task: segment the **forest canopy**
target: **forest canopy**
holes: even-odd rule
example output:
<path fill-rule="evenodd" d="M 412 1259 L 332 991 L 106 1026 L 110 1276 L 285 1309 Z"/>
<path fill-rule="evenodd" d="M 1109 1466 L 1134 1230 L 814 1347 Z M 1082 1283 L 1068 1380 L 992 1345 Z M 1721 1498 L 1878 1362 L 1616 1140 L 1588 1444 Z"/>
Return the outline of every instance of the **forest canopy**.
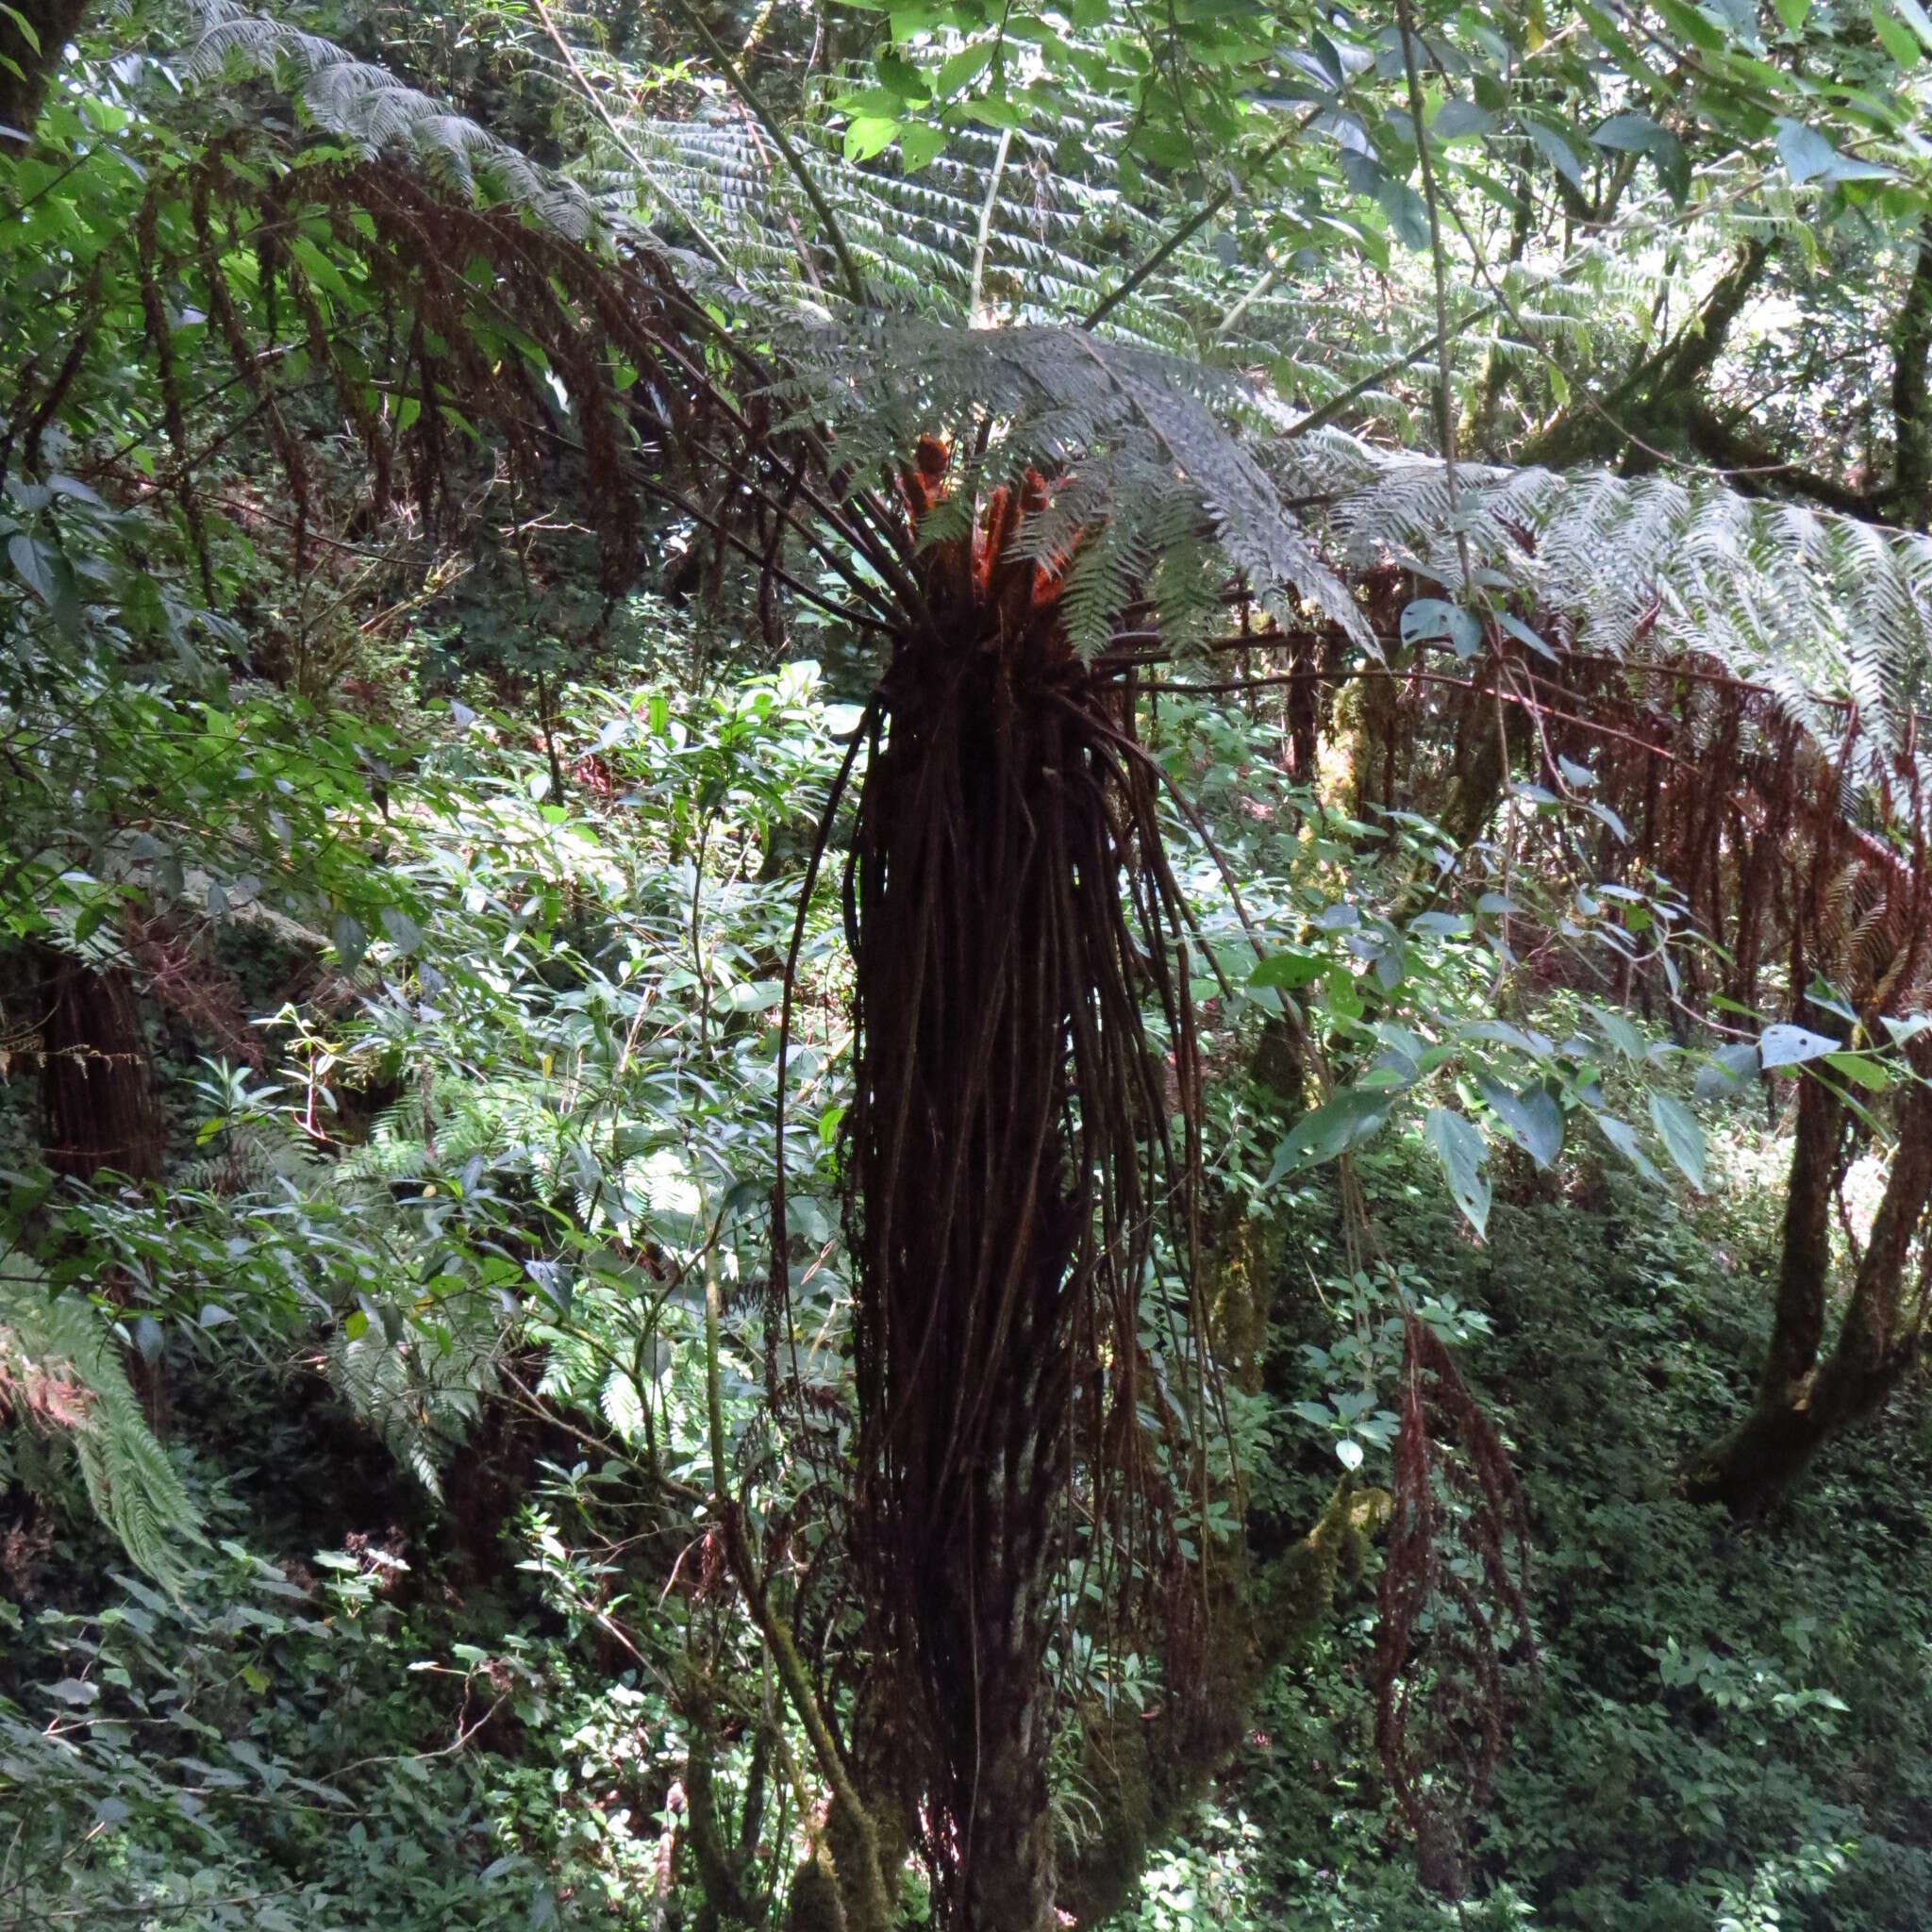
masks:
<path fill-rule="evenodd" d="M 1526 1927 L 1907 1930 L 1932 1901 L 1932 1623 L 1915 1561 L 1932 1536 L 1932 806 L 1923 732 L 1932 641 L 1932 19 L 1914 0 L 1348 6 L 791 0 L 599 4 L 21 0 L 0 21 L 0 1922 L 162 1928 L 575 1928 Z"/>

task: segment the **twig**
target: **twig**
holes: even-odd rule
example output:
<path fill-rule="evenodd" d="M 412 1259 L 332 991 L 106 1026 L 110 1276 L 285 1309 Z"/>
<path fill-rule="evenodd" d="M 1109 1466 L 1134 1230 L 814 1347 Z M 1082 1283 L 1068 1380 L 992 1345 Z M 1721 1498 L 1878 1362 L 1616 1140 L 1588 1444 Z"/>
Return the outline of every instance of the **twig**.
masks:
<path fill-rule="evenodd" d="M 1396 0 L 1398 32 L 1401 40 L 1410 113 L 1417 149 L 1431 241 L 1438 376 L 1439 435 L 1442 453 L 1449 513 L 1453 524 L 1464 593 L 1471 588 L 1471 568 L 1467 538 L 1458 521 L 1453 397 L 1447 315 L 1447 279 L 1435 180 L 1424 122 L 1424 100 L 1415 57 L 1415 30 L 1408 0 Z"/>
<path fill-rule="evenodd" d="M 1078 323 L 1080 329 L 1091 329 L 1161 268 L 1165 261 L 1247 187 L 1248 180 L 1309 126 L 1321 109 L 1314 108 L 1276 137 L 1254 161 L 1247 179 L 1232 176 L 1218 193 L 1207 200 L 1164 240 Z"/>
<path fill-rule="evenodd" d="M 1014 130 L 1009 126 L 1003 131 L 992 167 L 990 184 L 980 213 L 972 273 L 968 311 L 969 326 L 980 326 L 983 279 L 992 218 Z"/>
<path fill-rule="evenodd" d="M 691 0 L 670 0 L 673 7 L 701 41 L 732 90 L 768 134 L 805 192 L 838 260 L 853 301 L 860 308 L 868 306 L 869 292 L 828 203 L 775 115 L 754 90 Z"/>
<path fill-rule="evenodd" d="M 1440 357 L 1442 343 L 1433 335 L 1401 356 L 1374 369 L 1334 398 L 1296 421 L 1282 433 L 1285 440 L 1298 438 L 1326 425 L 1363 394 L 1424 358 L 1434 348 Z M 1501 304 L 1492 301 L 1469 311 L 1447 332 L 1454 339 L 1496 313 Z"/>

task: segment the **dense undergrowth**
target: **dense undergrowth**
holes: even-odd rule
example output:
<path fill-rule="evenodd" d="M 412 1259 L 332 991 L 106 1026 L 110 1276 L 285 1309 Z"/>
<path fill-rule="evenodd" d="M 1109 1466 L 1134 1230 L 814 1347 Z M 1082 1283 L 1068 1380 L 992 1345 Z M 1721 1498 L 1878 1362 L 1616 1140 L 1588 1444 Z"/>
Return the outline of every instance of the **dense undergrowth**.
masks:
<path fill-rule="evenodd" d="M 1932 1889 L 1932 1615 L 1918 1586 L 1927 1535 L 1928 1415 L 1920 1389 L 1845 1443 L 1776 1521 L 1747 1530 L 1681 1499 L 1683 1459 L 1745 1401 L 1774 1256 L 1777 1142 L 1740 1110 L 1711 1194 L 1689 1208 L 1586 1156 L 1557 1175 L 1509 1164 L 1482 1246 L 1400 1146 L 1362 1162 L 1379 1241 L 1503 1424 L 1531 1507 L 1539 1674 L 1473 1848 L 1474 1895 L 1457 1910 L 1421 1890 L 1375 1767 L 1369 1669 L 1375 1562 L 1311 1647 L 1266 1681 L 1241 1753 L 1178 1838 L 1153 1857 L 1120 1925 L 1374 1928 L 1461 1924 L 1729 1932 L 1795 1926 L 1901 1932 Z M 669 1540 L 671 1609 L 614 1593 L 578 1546 L 600 1449 L 495 1397 L 480 1405 L 438 1496 L 425 1490 L 301 1354 L 230 1345 L 204 1325 L 170 1327 L 147 1372 L 211 1547 L 176 1599 L 133 1574 L 42 1440 L 9 1437 L 10 1472 L 73 1507 L 37 1510 L 7 1539 L 1 1763 L 14 1825 L 0 1883 L 25 1923 L 88 1924 L 139 1898 L 154 1923 L 222 1928 L 654 1926 L 694 1923 L 695 1895 L 668 1877 L 694 1744 L 680 1687 L 632 1648 L 618 1617 L 714 1623 L 722 1607 L 698 1523 Z M 1390 1280 L 1343 1274 L 1330 1188 L 1276 1189 L 1272 1334 L 1249 1407 L 1257 1541 L 1319 1513 L 1340 1440 L 1361 1445 L 1365 1479 L 1378 1475 L 1394 1420 L 1362 1391 L 1364 1360 L 1387 1370 Z M 715 1749 L 722 1782 L 741 1793 L 756 1708 L 772 1690 L 749 1657 Z M 798 1824 L 781 1807 L 762 1819 L 768 1856 Z"/>
<path fill-rule="evenodd" d="M 1485 1250 L 1469 1243 L 1450 1208 L 1396 1165 L 1372 1180 L 1391 1253 L 1423 1258 L 1429 1285 L 1476 1322 L 1465 1346 L 1471 1380 L 1499 1409 L 1528 1495 L 1537 1541 L 1533 1586 L 1541 1674 L 1476 1841 L 1486 1904 L 1459 1911 L 1424 1895 L 1391 1845 L 1388 1814 L 1368 1747 L 1374 1710 L 1362 1679 L 1374 1607 L 1362 1595 L 1311 1657 L 1272 1679 L 1245 1751 L 1218 1787 L 1196 1840 L 1150 1870 L 1135 1924 L 1160 1928 L 1207 1924 L 1350 1928 L 1470 1924 L 1659 1932 L 1904 1927 L 1919 1924 L 1932 1888 L 1932 1614 L 1918 1585 L 1932 1521 L 1925 1499 L 1932 1416 L 1918 1387 L 1868 1433 L 1839 1444 L 1814 1482 L 1773 1523 L 1748 1531 L 1682 1498 L 1682 1463 L 1746 1402 L 1776 1241 L 1775 1144 L 1740 1124 L 1724 1183 L 1688 1213 L 1612 1171 L 1497 1200 Z M 1325 1401 L 1332 1376 L 1307 1353 L 1332 1342 L 1336 1325 L 1292 1251 L 1282 1288 L 1303 1339 L 1279 1350 L 1273 1373 L 1297 1400 Z M 1328 1204 L 1319 1196 L 1296 1205 L 1297 1241 L 1319 1257 Z"/>

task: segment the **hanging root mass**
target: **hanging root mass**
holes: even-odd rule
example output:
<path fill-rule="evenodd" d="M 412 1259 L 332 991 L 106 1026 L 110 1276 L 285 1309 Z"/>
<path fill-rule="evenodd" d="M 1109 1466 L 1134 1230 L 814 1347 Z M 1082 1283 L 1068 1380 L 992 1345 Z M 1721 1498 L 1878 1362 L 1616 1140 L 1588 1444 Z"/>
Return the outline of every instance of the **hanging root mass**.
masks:
<path fill-rule="evenodd" d="M 856 976 L 855 1100 L 849 1118 L 848 1213 L 855 1262 L 861 1471 L 858 1557 L 874 1589 L 879 1655 L 904 1659 L 931 1766 L 927 1856 L 964 1923 L 1019 1923 L 1050 1880 L 1051 1849 L 1032 1841 L 1046 1816 L 1045 1653 L 1076 1493 L 1097 1561 L 1155 1533 L 1154 1474 L 1117 1454 L 1123 1437 L 1141 1442 L 1141 1288 L 1153 1261 L 1186 1267 L 1196 1182 L 1194 1043 L 1179 950 L 1182 906 L 1162 855 L 1152 775 L 1123 690 L 1079 662 L 1060 624 L 1054 568 L 1016 553 L 1012 538 L 1046 488 L 1036 475 L 1016 491 L 998 490 L 972 529 L 916 552 L 927 619 L 901 640 L 884 678 L 844 890 Z M 913 532 L 943 498 L 946 452 L 928 441 L 903 487 Z M 1142 1013 L 1157 1008 L 1174 1057 L 1183 1122 L 1175 1147 L 1164 1062 Z"/>
<path fill-rule="evenodd" d="M 1382 1578 L 1374 1674 L 1377 1696 L 1375 1743 L 1402 1814 L 1416 1840 L 1419 1876 L 1439 1894 L 1457 1899 L 1466 1890 L 1465 1840 L 1469 1823 L 1483 1807 L 1506 1735 L 1518 1678 L 1534 1670 L 1535 1652 L 1526 1596 L 1528 1532 L 1522 1494 L 1503 1444 L 1462 1379 L 1439 1334 L 1406 1308 L 1401 1417 L 1394 1453 L 1391 1520 Z"/>

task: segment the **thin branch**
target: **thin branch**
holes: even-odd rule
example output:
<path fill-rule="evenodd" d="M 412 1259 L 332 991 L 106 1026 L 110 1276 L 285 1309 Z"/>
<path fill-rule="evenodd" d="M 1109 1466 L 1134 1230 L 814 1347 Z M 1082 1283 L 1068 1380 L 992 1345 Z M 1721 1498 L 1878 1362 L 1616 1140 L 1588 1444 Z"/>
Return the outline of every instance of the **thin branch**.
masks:
<path fill-rule="evenodd" d="M 577 60 L 575 53 L 555 25 L 542 0 L 535 0 L 536 14 L 587 101 L 622 154 L 643 179 L 683 220 L 706 250 L 724 271 L 737 280 L 737 273 L 720 246 L 692 214 L 672 194 L 620 129 Z"/>
<path fill-rule="evenodd" d="M 972 272 L 968 313 L 969 326 L 980 326 L 983 280 L 992 219 L 1011 143 L 1013 129 L 1009 126 L 1003 130 L 993 164 L 989 187 L 980 213 Z"/>
<path fill-rule="evenodd" d="M 1432 334 L 1402 356 L 1379 366 L 1325 404 L 1300 418 L 1283 432 L 1284 440 L 1292 440 L 1324 426 L 1368 391 L 1412 366 L 1435 349 L 1440 358 L 1443 344 L 1441 339 Z M 1450 338 L 1455 338 L 1496 313 L 1501 304 L 1492 301 L 1469 311 L 1447 331 Z"/>
<path fill-rule="evenodd" d="M 1314 108 L 1276 137 L 1255 160 L 1246 179 L 1232 176 L 1220 192 L 1204 203 L 1146 257 L 1077 324 L 1081 329 L 1091 329 L 1152 276 L 1184 244 L 1248 186 L 1248 180 L 1309 126 L 1321 109 Z"/>
<path fill-rule="evenodd" d="M 1471 566 L 1466 534 L 1460 527 L 1457 509 L 1454 409 L 1447 315 L 1447 271 L 1442 243 L 1436 186 L 1424 119 L 1424 100 L 1415 57 L 1415 30 L 1408 0 L 1396 0 L 1398 32 L 1401 40 L 1410 114 L 1417 148 L 1429 227 L 1433 268 L 1438 383 L 1439 433 L 1444 466 L 1447 498 L 1465 594 L 1471 585 Z"/>
<path fill-rule="evenodd" d="M 670 0 L 673 7 L 701 41 L 731 89 L 769 135 L 804 191 L 838 260 L 852 299 L 860 308 L 869 305 L 869 292 L 827 201 L 776 117 L 748 82 L 691 0 Z"/>

